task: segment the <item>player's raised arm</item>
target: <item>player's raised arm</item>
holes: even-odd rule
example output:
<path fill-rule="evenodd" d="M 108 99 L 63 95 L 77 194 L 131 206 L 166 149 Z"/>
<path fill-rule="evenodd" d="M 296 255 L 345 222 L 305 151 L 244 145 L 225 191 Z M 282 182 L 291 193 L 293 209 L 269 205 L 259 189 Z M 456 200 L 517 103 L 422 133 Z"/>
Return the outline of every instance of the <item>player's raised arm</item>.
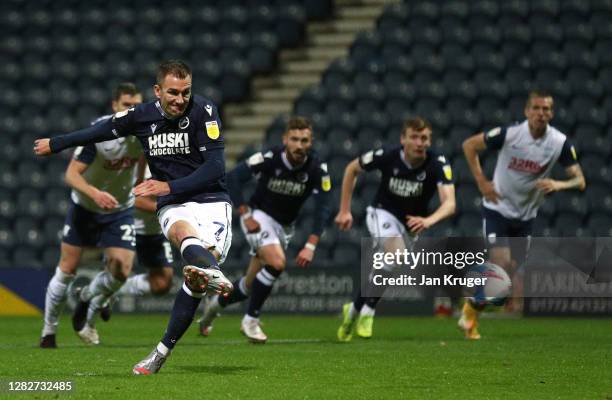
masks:
<path fill-rule="evenodd" d="M 463 150 L 467 163 L 480 191 L 487 200 L 495 204 L 501 196 L 495 189 L 492 181 L 485 176 L 480 163 L 479 154 L 487 148 L 487 135 L 490 136 L 490 140 L 497 141 L 497 135 L 501 139 L 503 144 L 503 138 L 500 132 L 500 128 L 497 128 L 486 133 L 479 133 L 470 137 L 463 142 Z"/>
<path fill-rule="evenodd" d="M 34 153 L 39 156 L 44 156 L 59 152 L 67 148 L 116 139 L 117 137 L 114 130 L 112 120 L 108 120 L 81 130 L 76 131 L 66 134 L 48 138 L 37 139 L 34 143 Z"/>
<path fill-rule="evenodd" d="M 364 171 L 360 165 L 359 158 L 356 158 L 347 165 L 344 173 L 341 191 L 340 209 L 335 219 L 336 224 L 340 230 L 345 231 L 350 229 L 353 222 L 353 218 L 351 212 L 351 205 L 352 197 L 358 175 Z"/>

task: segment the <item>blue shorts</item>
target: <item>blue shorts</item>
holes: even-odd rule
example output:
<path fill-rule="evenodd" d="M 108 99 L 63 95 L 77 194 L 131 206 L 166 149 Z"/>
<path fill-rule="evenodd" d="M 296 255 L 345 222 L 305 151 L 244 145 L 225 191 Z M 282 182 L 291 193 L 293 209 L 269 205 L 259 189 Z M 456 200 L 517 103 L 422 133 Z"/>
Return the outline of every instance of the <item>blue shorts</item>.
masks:
<path fill-rule="evenodd" d="M 102 214 L 93 212 L 86 209 L 77 204 L 72 203 L 65 220 L 62 241 L 68 244 L 80 247 L 98 247 L 102 248 L 115 247 L 119 247 L 131 250 L 135 250 L 135 234 L 133 212 L 133 208 L 110 214 Z"/>
<path fill-rule="evenodd" d="M 153 235 L 136 235 L 136 249 L 138 262 L 140 266 L 148 268 L 161 268 L 167 266 L 172 266 L 173 260 L 173 255 L 171 246 L 169 242 L 163 234 L 157 234 Z"/>
<path fill-rule="evenodd" d="M 482 206 L 483 218 L 483 233 L 488 247 L 509 247 L 515 260 L 520 261 L 524 260 L 528 251 L 533 230 L 534 219 L 526 220 L 510 219 L 503 216 L 498 212 Z"/>

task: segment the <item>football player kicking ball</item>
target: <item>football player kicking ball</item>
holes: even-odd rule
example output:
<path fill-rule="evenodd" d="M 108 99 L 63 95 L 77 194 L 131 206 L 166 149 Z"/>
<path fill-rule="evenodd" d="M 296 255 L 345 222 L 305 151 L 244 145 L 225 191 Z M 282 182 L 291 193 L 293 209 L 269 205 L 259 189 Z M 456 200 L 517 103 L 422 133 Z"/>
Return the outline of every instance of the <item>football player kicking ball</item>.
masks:
<path fill-rule="evenodd" d="M 221 123 L 216 106 L 209 100 L 192 94 L 192 71 L 187 64 L 179 60 L 168 60 L 159 65 L 154 90 L 157 101 L 145 103 L 116 114 L 111 119 L 86 129 L 51 138 L 37 139 L 34 144 L 34 153 L 43 157 L 70 147 L 130 136 L 134 136 L 140 141 L 153 177 L 134 187 L 135 196 L 157 196 L 158 216 L 164 235 L 180 252 L 187 265 L 182 269 L 186 281 L 177 293 L 167 328 L 161 340 L 149 355 L 135 365 L 132 370 L 134 374 L 151 374 L 159 371 L 175 346 L 190 325 L 203 295 L 207 292 L 226 294 L 232 291 L 232 285 L 219 268 L 231 246 L 231 202 L 225 186 L 224 140 L 221 134 Z"/>
<path fill-rule="evenodd" d="M 300 116 L 289 119 L 283 139 L 283 146 L 264 152 L 257 153 L 228 173 L 228 184 L 234 205 L 238 203 L 242 229 L 251 248 L 251 258 L 246 275 L 234 282 L 235 289 L 229 297 L 214 296 L 208 301 L 200 325 L 201 335 L 209 336 L 213 321 L 224 307 L 249 298 L 248 310 L 242 320 L 240 330 L 252 343 L 266 343 L 267 337 L 261 328 L 259 318 L 261 308 L 271 292 L 274 283 L 282 273 L 286 265 L 285 251 L 293 233 L 293 225 L 303 204 L 310 195 L 315 194 L 317 207 L 314 216 L 312 232 L 296 259 L 297 266 L 305 267 L 312 261 L 316 247 L 330 214 L 330 195 L 331 183 L 326 164 L 320 162 L 310 150 L 312 143 L 312 127 L 309 121 Z M 259 181 L 248 205 L 244 202 L 242 188 L 253 176 Z"/>
<path fill-rule="evenodd" d="M 483 196 L 483 222 L 485 239 L 489 248 L 488 254 L 491 262 L 511 272 L 513 256 L 518 265 L 525 259 L 537 211 L 546 194 L 561 190 L 574 189 L 585 190 L 586 184 L 574 148 L 565 135 L 548 124 L 553 116 L 553 99 L 550 94 L 540 91 L 534 91 L 529 94 L 525 107 L 526 120 L 520 124 L 506 127 L 497 127 L 485 133 L 479 133 L 465 140 L 463 144 L 463 149 L 468 165 Z M 480 339 L 478 328 L 478 315 L 482 308 L 466 300 L 458 325 L 469 339 Z M 483 173 L 478 154 L 486 149 L 497 150 L 498 156 L 492 181 L 488 180 Z M 562 181 L 549 179 L 551 172 L 557 160 L 564 167 L 569 179 Z M 521 237 L 520 254 L 511 255 L 511 244 L 508 237 Z"/>
<path fill-rule="evenodd" d="M 444 156 L 435 154 L 430 150 L 432 130 L 430 124 L 420 117 L 407 120 L 400 135 L 401 145 L 372 150 L 349 163 L 345 170 L 342 186 L 340 209 L 335 221 L 340 230 L 346 231 L 351 228 L 353 221 L 351 213 L 351 200 L 356 181 L 358 175 L 365 171 L 379 170 L 382 174 L 381 182 L 372 205 L 367 208 L 366 224 L 369 232 L 375 241 L 376 251 L 393 252 L 411 248 L 419 233 L 427 229 L 455 212 L 455 194 L 451 167 Z M 373 320 L 376 306 L 381 297 L 364 297 L 360 291 L 352 302 L 343 306 L 343 321 L 337 332 L 338 340 L 346 342 L 351 341 L 354 329 L 361 338 L 371 338 L 373 331 Z M 437 191 L 441 205 L 432 213 L 428 215 L 428 204 Z"/>
<path fill-rule="evenodd" d="M 86 344 L 99 344 L 99 336 L 95 327 L 95 319 L 101 307 L 124 283 L 132 268 L 135 247 L 133 209 L 135 199 L 131 189 L 135 182 L 135 171 L 142 154 L 142 149 L 135 138 L 117 138 L 100 143 L 77 148 L 65 174 L 66 183 L 71 187 L 71 207 L 66 218 L 61 245 L 61 255 L 54 275 L 48 284 L 45 300 L 44 323 L 40 344 L 40 348 L 56 348 L 56 333 L 60 314 L 65 302 L 69 285 L 73 282 L 84 250 L 88 247 L 104 247 L 105 267 L 79 295 L 84 298 L 79 303 L 79 320 L 72 325 L 78 335 Z M 132 83 L 122 83 L 114 90 L 112 108 L 114 112 L 121 112 L 142 102 L 142 95 Z M 111 117 L 106 116 L 93 121 L 94 125 L 102 123 Z"/>

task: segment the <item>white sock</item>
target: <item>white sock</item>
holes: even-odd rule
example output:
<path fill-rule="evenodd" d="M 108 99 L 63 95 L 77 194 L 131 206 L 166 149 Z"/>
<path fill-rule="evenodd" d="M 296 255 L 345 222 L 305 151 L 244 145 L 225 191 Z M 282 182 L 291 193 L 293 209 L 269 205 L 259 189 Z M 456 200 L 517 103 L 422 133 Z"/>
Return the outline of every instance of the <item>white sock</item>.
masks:
<path fill-rule="evenodd" d="M 56 333 L 59 320 L 59 316 L 65 303 L 68 286 L 74 280 L 75 275 L 66 274 L 60 270 L 59 266 L 57 266 L 54 274 L 47 287 L 45 299 L 44 322 L 44 326 L 42 332 L 42 336 L 48 335 Z"/>
<path fill-rule="evenodd" d="M 166 356 L 169 354 L 170 350 L 161 342 L 159 342 L 157 346 L 157 351 L 161 353 L 162 355 Z"/>
<path fill-rule="evenodd" d="M 95 319 L 99 310 L 107 301 L 107 300 L 121 288 L 124 282 L 117 279 L 107 271 L 103 271 L 96 275 L 96 276 L 92 281 L 81 293 L 81 300 L 90 302 L 87 314 L 87 323 L 94 328 L 95 325 Z"/>
<path fill-rule="evenodd" d="M 247 314 L 245 314 L 243 318 L 242 323 L 247 323 L 254 320 L 255 321 L 259 321 L 259 318 L 253 317 Z"/>
<path fill-rule="evenodd" d="M 355 308 L 354 303 L 351 303 L 350 306 L 348 314 L 349 319 L 353 320 L 357 317 L 358 313 L 357 309 Z"/>
<path fill-rule="evenodd" d="M 81 293 L 81 301 L 89 301 L 94 297 L 101 294 L 109 297 L 120 289 L 124 282 L 117 279 L 108 271 L 102 271 L 96 275 L 89 285 L 84 288 Z"/>
<path fill-rule="evenodd" d="M 239 289 L 245 296 L 249 296 L 250 295 L 250 291 L 246 284 L 246 277 L 242 277 L 239 282 L 239 286 L 238 284 Z"/>
<path fill-rule="evenodd" d="M 148 274 L 144 273 L 142 274 L 134 275 L 127 279 L 125 283 L 117 293 L 119 295 L 130 295 L 141 296 L 151 294 L 151 286 L 149 280 Z"/>
<path fill-rule="evenodd" d="M 86 323 L 91 327 L 95 327 L 96 318 L 99 310 L 104 306 L 108 299 L 108 298 L 103 295 L 97 295 L 90 300 L 90 304 L 87 311 Z"/>
<path fill-rule="evenodd" d="M 375 309 L 374 309 L 370 307 L 366 304 L 364 304 L 361 309 L 360 314 L 362 316 L 372 316 L 372 318 L 375 314 Z"/>

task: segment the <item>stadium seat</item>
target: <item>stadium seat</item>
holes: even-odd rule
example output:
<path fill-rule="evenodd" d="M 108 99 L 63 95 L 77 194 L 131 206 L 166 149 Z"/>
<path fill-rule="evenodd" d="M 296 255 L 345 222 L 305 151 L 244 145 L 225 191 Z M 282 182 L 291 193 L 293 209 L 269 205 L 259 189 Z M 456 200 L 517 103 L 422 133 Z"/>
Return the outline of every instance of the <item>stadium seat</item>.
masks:
<path fill-rule="evenodd" d="M 350 60 L 346 59 L 340 59 L 332 62 L 325 72 L 323 76 L 322 81 L 323 85 L 327 87 L 331 87 L 336 86 L 342 84 L 350 84 L 351 81 L 352 83 L 353 75 L 355 72 L 355 67 L 354 63 Z"/>
<path fill-rule="evenodd" d="M 547 223 L 545 225 L 551 225 L 557 213 L 557 206 L 558 200 L 556 196 L 548 196 L 541 204 L 538 210 L 538 218 L 540 218 Z"/>
<path fill-rule="evenodd" d="M 376 131 L 377 135 L 381 135 L 385 132 L 387 132 L 390 126 L 389 121 L 385 113 L 377 111 L 373 111 L 368 114 L 369 115 L 367 119 L 363 119 L 360 124 L 360 131 L 365 128 L 369 128 Z M 362 136 L 359 132 L 356 136 Z M 400 132 L 395 132 L 398 134 Z"/>
<path fill-rule="evenodd" d="M 443 16 L 452 16 L 460 19 L 464 19 L 468 17 L 470 10 L 468 4 L 464 2 L 458 1 L 451 1 L 447 2 L 443 2 L 443 3 L 440 9 L 440 14 Z M 432 10 L 430 13 L 432 15 L 431 18 L 435 18 L 435 14 Z"/>
<path fill-rule="evenodd" d="M 612 236 L 612 214 L 594 213 L 590 215 L 590 216 L 586 225 L 590 230 L 594 236 Z M 0 238 L 2 232 L 0 229 Z"/>
<path fill-rule="evenodd" d="M 480 192 L 477 188 L 475 184 L 463 183 L 457 187 L 457 198 L 458 202 L 457 207 L 458 211 L 462 214 L 465 213 L 477 214 L 481 212 L 482 196 Z"/>
<path fill-rule="evenodd" d="M 575 129 L 575 144 L 580 154 L 599 156 L 605 158 L 612 153 L 612 143 L 609 142 L 606 137 L 600 134 L 602 130 L 600 126 L 595 124 L 590 123 L 588 124 L 578 124 Z"/>
<path fill-rule="evenodd" d="M 49 216 L 58 216 L 62 217 L 65 216 L 70 206 L 70 202 L 69 191 L 67 188 L 59 187 L 54 187 L 56 188 L 51 188 L 46 191 L 44 197 L 45 206 L 43 207 L 46 209 Z"/>
<path fill-rule="evenodd" d="M 353 136 L 348 131 L 341 129 L 333 129 L 333 140 L 330 144 L 330 150 L 332 154 L 342 154 L 350 158 L 353 158 L 358 156 L 360 152 L 359 143 L 353 140 L 351 136 Z"/>
<path fill-rule="evenodd" d="M 29 216 L 15 218 L 14 227 L 14 232 L 17 243 L 37 248 L 40 248 L 45 242 L 44 233 L 40 230 L 36 219 Z"/>
<path fill-rule="evenodd" d="M 557 212 L 564 213 L 572 213 L 583 216 L 587 214 L 589 209 L 589 206 L 585 196 L 579 192 L 571 191 L 564 191 L 556 194 L 558 198 L 557 201 Z"/>
<path fill-rule="evenodd" d="M 16 267 L 33 267 L 35 268 L 43 266 L 40 257 L 39 257 L 37 249 L 26 245 L 18 245 L 12 252 L 11 262 L 11 266 Z"/>
<path fill-rule="evenodd" d="M 373 32 L 360 32 L 350 48 L 351 59 L 356 63 L 365 63 L 374 58 L 378 51 L 381 44 L 381 40 L 380 36 Z"/>
<path fill-rule="evenodd" d="M 612 216 L 612 192 L 609 186 L 599 182 L 588 183 L 587 189 L 585 192 L 585 196 L 589 204 L 589 208 L 592 213 L 603 213 Z"/>
<path fill-rule="evenodd" d="M 44 220 L 44 236 L 47 244 L 51 246 L 58 246 L 60 243 L 64 226 L 64 219 L 60 217 L 51 217 Z"/>
<path fill-rule="evenodd" d="M 26 216 L 36 217 L 38 218 L 46 216 L 47 211 L 44 202 L 41 198 L 38 190 L 36 190 L 29 188 L 21 188 L 17 194 L 16 201 L 17 211 L 19 215 Z"/>
<path fill-rule="evenodd" d="M 572 213 L 562 213 L 557 215 L 555 219 L 555 223 L 554 227 L 561 235 L 569 237 L 576 236 L 578 229 L 583 226 L 582 222 L 583 220 L 582 216 Z"/>
<path fill-rule="evenodd" d="M 19 184 L 22 186 L 26 186 L 39 189 L 46 187 L 48 182 L 45 175 L 41 169 L 41 164 L 33 162 L 23 162 L 18 165 L 17 175 L 18 173 Z"/>
<path fill-rule="evenodd" d="M 2 190 L 3 194 L 0 197 L 0 217 L 7 221 L 13 218 L 16 214 L 16 203 L 12 195 L 6 190 Z"/>
<path fill-rule="evenodd" d="M 60 251 L 59 246 L 55 245 L 56 246 L 48 246 L 44 248 L 40 257 L 40 261 L 44 267 L 52 266 L 57 264 L 60 257 Z"/>
<path fill-rule="evenodd" d="M 13 190 L 18 186 L 19 182 L 19 181 L 16 175 L 13 171 L 9 170 L 2 170 L 4 171 L 0 171 L 0 187 L 4 190 Z"/>

